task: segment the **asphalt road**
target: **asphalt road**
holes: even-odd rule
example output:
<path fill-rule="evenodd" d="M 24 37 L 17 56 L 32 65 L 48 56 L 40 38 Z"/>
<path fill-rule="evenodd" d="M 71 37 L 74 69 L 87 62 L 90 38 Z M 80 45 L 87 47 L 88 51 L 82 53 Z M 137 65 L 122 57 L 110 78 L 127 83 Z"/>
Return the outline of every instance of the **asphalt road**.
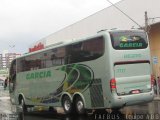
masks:
<path fill-rule="evenodd" d="M 11 106 L 8 90 L 2 90 L 4 89 L 0 87 L 0 120 L 21 120 L 19 118 L 21 117 L 21 119 L 22 120 L 160 120 L 160 101 L 154 101 L 150 103 L 141 105 L 133 106 L 126 107 L 120 110 L 120 112 L 116 112 L 112 113 L 111 112 L 109 109 L 108 112 L 95 113 L 86 115 L 87 116 L 80 116 L 74 115 L 68 116 L 64 114 L 63 115 L 63 110 L 59 108 L 58 111 L 58 113 L 54 112 L 49 112 L 45 110 L 42 110 L 42 108 L 38 107 L 33 110 L 29 110 L 31 111 L 23 116 L 23 115 L 23 114 L 18 115 L 16 112 L 15 106 Z M 19 115 L 20 117 L 18 117 Z M 23 119 L 22 118 L 23 117 Z"/>

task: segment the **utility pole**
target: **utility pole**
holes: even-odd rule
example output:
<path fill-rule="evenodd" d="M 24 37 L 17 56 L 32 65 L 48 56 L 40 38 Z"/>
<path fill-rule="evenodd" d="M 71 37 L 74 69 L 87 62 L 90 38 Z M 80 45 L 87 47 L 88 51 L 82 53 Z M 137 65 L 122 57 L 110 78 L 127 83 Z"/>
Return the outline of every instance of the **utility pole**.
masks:
<path fill-rule="evenodd" d="M 148 22 L 148 18 L 147 11 L 145 11 L 145 28 L 144 28 L 147 33 L 149 33 Z"/>

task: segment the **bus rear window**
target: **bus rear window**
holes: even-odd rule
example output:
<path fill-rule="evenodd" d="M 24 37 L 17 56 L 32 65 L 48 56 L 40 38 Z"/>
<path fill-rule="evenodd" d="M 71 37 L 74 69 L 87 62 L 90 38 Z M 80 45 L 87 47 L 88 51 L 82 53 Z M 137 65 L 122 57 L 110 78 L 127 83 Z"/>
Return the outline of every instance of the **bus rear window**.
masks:
<path fill-rule="evenodd" d="M 143 32 L 127 31 L 121 31 L 117 32 L 117 31 L 115 32 L 110 32 L 111 39 L 113 48 L 118 50 L 122 50 L 137 49 L 142 49 L 147 48 L 148 44 L 147 39 L 145 32 L 141 31 Z"/>

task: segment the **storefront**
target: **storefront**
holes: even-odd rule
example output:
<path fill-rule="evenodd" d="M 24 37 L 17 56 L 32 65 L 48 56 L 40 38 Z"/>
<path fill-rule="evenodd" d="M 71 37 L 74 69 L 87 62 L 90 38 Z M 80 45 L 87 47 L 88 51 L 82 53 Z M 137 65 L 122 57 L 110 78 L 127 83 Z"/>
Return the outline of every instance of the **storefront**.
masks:
<path fill-rule="evenodd" d="M 152 65 L 153 69 L 153 74 L 157 76 L 160 76 L 160 22 L 155 24 L 154 24 L 150 26 L 149 31 L 150 46 L 151 51 L 152 63 L 153 67 Z"/>

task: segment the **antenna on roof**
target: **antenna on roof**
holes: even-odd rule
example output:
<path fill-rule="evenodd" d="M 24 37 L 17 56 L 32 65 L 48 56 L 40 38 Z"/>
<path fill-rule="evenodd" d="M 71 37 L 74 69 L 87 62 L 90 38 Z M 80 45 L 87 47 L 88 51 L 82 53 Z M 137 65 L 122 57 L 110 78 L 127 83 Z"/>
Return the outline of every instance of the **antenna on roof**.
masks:
<path fill-rule="evenodd" d="M 107 1 L 112 5 L 123 14 L 127 17 L 137 25 L 142 29 L 142 28 L 137 22 L 124 12 L 114 4 L 108 0 Z"/>
<path fill-rule="evenodd" d="M 107 29 L 103 29 L 97 32 L 98 33 L 103 32 L 109 30 Z"/>

